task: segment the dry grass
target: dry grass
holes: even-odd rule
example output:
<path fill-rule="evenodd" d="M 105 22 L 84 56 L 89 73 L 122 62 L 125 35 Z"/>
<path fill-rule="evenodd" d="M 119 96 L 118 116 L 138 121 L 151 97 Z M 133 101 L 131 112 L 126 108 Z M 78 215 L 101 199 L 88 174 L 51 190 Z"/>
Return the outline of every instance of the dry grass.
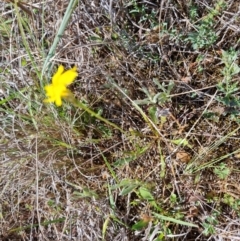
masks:
<path fill-rule="evenodd" d="M 125 0 L 79 1 L 50 61 L 55 67 L 44 72 L 41 78 L 42 67 L 59 28 L 69 2 L 64 0 L 57 1 L 47 0 L 42 2 L 31 0 L 27 4 L 21 3 L 15 6 L 8 1 L 0 2 L 0 118 L 1 124 L 0 135 L 0 240 L 12 240 L 130 240 L 239 240 L 240 189 L 238 184 L 240 179 L 239 96 L 239 66 L 240 16 L 240 4 L 236 1 L 136 1 Z M 43 104 L 44 94 L 43 85 L 47 84 L 59 63 L 67 68 L 77 65 L 80 75 L 70 88 L 77 98 L 108 120 L 122 128 L 123 133 L 107 125 L 67 102 L 61 107 Z M 145 225 L 141 230 L 140 224 Z"/>

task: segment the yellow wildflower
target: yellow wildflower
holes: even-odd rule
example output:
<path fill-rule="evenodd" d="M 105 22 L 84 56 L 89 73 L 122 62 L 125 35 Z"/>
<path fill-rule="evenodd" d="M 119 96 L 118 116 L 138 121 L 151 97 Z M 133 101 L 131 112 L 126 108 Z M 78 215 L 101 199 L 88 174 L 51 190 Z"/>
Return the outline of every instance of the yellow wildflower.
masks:
<path fill-rule="evenodd" d="M 57 71 L 52 78 L 52 83 L 44 87 L 44 88 L 46 92 L 46 96 L 49 97 L 43 101 L 46 102 L 56 102 L 54 103 L 58 106 L 61 106 L 62 104 L 62 98 L 66 97 L 71 95 L 71 91 L 66 87 L 69 85 L 74 81 L 78 74 L 77 75 L 77 70 L 76 66 L 64 72 L 64 67 L 61 65 L 60 64 Z"/>

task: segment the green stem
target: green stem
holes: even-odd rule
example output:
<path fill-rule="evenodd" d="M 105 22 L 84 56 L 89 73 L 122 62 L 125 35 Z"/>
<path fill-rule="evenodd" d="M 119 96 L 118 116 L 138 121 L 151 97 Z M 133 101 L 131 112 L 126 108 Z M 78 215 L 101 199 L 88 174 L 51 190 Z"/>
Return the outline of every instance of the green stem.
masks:
<path fill-rule="evenodd" d="M 48 67 L 49 67 L 49 73 L 51 70 L 53 65 L 51 62 L 51 58 L 54 56 L 57 45 L 61 38 L 67 26 L 67 25 L 72 13 L 76 6 L 78 2 L 78 0 L 70 0 L 67 8 L 63 18 L 61 24 L 55 37 L 51 47 L 47 56 L 44 62 L 42 70 L 42 75 L 43 75 Z"/>
<path fill-rule="evenodd" d="M 94 110 L 89 109 L 86 105 L 79 101 L 75 99 L 74 98 L 73 103 L 76 107 L 78 107 L 82 109 L 88 113 L 92 116 L 100 120 L 101 121 L 102 121 L 108 125 L 111 126 L 120 131 L 123 133 L 124 133 L 124 130 L 119 127 L 115 124 L 109 121 L 93 111 Z"/>

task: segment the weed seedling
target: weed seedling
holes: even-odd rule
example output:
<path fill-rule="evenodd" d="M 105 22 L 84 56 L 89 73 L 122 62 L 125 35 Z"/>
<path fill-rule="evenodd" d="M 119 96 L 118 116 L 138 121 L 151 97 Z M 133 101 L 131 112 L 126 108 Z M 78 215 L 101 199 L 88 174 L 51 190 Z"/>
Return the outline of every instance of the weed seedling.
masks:
<path fill-rule="evenodd" d="M 214 44 L 217 39 L 217 35 L 215 29 L 214 31 L 215 17 L 220 14 L 224 7 L 225 6 L 224 1 L 220 0 L 215 6 L 215 8 L 208 13 L 199 23 L 194 26 L 196 30 L 196 31 L 190 33 L 188 36 L 185 40 L 185 41 L 189 41 L 192 45 L 193 49 L 197 50 L 203 48 L 207 48 Z M 192 13 L 194 17 L 195 15 L 194 10 L 193 10 L 189 13 Z"/>
<path fill-rule="evenodd" d="M 216 175 L 221 179 L 226 179 L 230 173 L 230 170 L 225 163 L 219 163 L 221 164 L 213 169 L 215 170 L 213 170 Z"/>
<path fill-rule="evenodd" d="M 240 100 L 237 94 L 236 93 L 239 89 L 239 85 L 238 81 L 234 81 L 233 78 L 235 76 L 240 72 L 240 68 L 237 63 L 238 55 L 238 51 L 236 51 L 232 49 L 228 50 L 230 51 L 222 51 L 222 61 L 225 65 L 222 71 L 223 76 L 223 80 L 219 83 L 218 83 L 217 87 L 222 94 L 222 96 L 218 96 L 216 99 L 227 107 L 231 108 L 240 107 Z"/>

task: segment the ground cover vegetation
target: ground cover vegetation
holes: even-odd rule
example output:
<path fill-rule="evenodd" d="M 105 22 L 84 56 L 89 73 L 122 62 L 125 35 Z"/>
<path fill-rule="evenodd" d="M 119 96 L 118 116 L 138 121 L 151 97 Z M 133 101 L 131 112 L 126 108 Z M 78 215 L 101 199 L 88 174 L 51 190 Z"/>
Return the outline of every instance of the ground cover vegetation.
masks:
<path fill-rule="evenodd" d="M 0 240 L 93 240 L 120 241 L 147 240 L 151 241 L 170 240 L 240 240 L 240 190 L 239 186 L 240 174 L 240 125 L 239 121 L 240 101 L 240 69 L 239 65 L 240 35 L 240 1 L 204 0 L 200 1 L 190 0 L 143 1 L 133 0 L 105 0 L 79 1 L 75 0 L 9 1 L 0 1 L 0 158 Z"/>

